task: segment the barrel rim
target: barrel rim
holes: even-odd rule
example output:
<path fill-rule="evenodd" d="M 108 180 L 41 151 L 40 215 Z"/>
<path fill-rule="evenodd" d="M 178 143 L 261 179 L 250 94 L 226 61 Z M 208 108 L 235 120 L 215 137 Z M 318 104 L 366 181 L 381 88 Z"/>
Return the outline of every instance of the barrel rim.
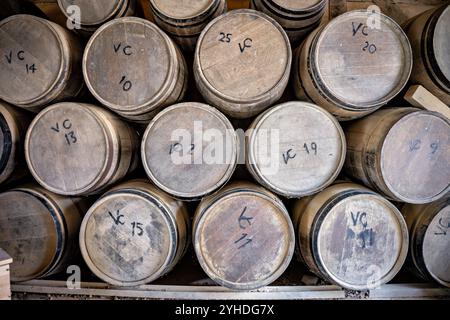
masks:
<path fill-rule="evenodd" d="M 327 24 L 323 26 L 315 36 L 313 41 L 309 49 L 308 55 L 311 60 L 310 65 L 314 66 L 315 71 L 313 73 L 312 79 L 329 100 L 338 105 L 338 106 L 351 111 L 368 111 L 374 108 L 378 108 L 387 103 L 398 95 L 403 89 L 406 86 L 411 74 L 413 66 L 413 56 L 411 46 L 407 36 L 401 27 L 390 17 L 382 13 L 377 13 L 386 25 L 396 34 L 403 49 L 404 57 L 403 61 L 407 63 L 407 67 L 403 67 L 402 76 L 398 79 L 396 84 L 385 97 L 379 99 L 368 103 L 349 103 L 344 101 L 330 90 L 322 81 L 323 78 L 320 72 L 320 68 L 318 64 L 319 57 L 318 55 L 319 51 L 317 50 L 327 31 L 348 17 L 361 15 L 365 17 L 372 15 L 367 10 L 359 9 L 346 12 L 333 19 Z"/>
<path fill-rule="evenodd" d="M 222 0 L 209 0 L 210 2 L 206 8 L 199 12 L 182 18 L 168 15 L 166 12 L 164 12 L 156 5 L 155 0 L 149 0 L 150 6 L 153 13 L 157 15 L 160 19 L 166 23 L 171 25 L 176 26 L 176 23 L 180 23 L 187 24 L 190 26 L 203 23 L 208 19 L 210 14 L 211 14 L 219 7 L 221 2 L 225 2 Z"/>
<path fill-rule="evenodd" d="M 249 129 L 253 129 L 253 130 L 247 140 L 247 148 L 246 146 L 248 164 L 254 171 L 254 172 L 264 186 L 280 195 L 290 198 L 295 198 L 312 195 L 324 189 L 333 183 L 341 171 L 345 161 L 346 155 L 346 138 L 343 130 L 338 121 L 329 112 L 317 105 L 312 103 L 300 101 L 291 101 L 279 104 L 272 107 L 261 114 L 254 120 Z M 255 139 L 257 139 L 257 131 L 267 118 L 286 107 L 294 105 L 295 104 L 299 106 L 299 107 L 306 108 L 319 112 L 329 119 L 337 130 L 341 141 L 340 158 L 335 172 L 324 182 L 318 187 L 299 192 L 287 192 L 272 184 L 272 183 L 267 177 L 262 174 L 255 158 L 256 157 L 255 146 Z"/>
<path fill-rule="evenodd" d="M 60 195 L 71 196 L 79 195 L 88 192 L 100 182 L 110 163 L 111 158 L 110 156 L 114 148 L 110 140 L 114 133 L 109 131 L 107 126 L 103 123 L 97 114 L 92 110 L 85 106 L 99 108 L 93 105 L 74 102 L 61 102 L 52 105 L 42 110 L 32 121 L 27 131 L 24 143 L 24 152 L 29 171 L 38 183 L 47 190 Z M 67 105 L 78 108 L 90 115 L 95 122 L 97 122 L 102 130 L 105 141 L 105 153 L 102 167 L 95 178 L 85 186 L 76 190 L 65 191 L 49 185 L 39 176 L 34 168 L 30 155 L 30 142 L 31 134 L 35 126 L 42 117 L 47 113 L 55 109 L 59 109 Z M 103 119 L 108 122 L 107 118 Z"/>
<path fill-rule="evenodd" d="M 316 4 L 302 9 L 296 8 L 291 8 L 282 6 L 274 0 L 262 0 L 262 2 L 266 2 L 273 6 L 282 12 L 285 12 L 289 14 L 296 13 L 301 13 L 305 12 L 318 11 L 322 9 L 326 6 L 327 1 L 325 0 L 318 0 Z"/>
<path fill-rule="evenodd" d="M 417 204 L 423 204 L 432 202 L 442 198 L 450 191 L 450 181 L 445 188 L 438 193 L 433 196 L 428 197 L 419 199 L 415 198 L 411 198 L 403 195 L 398 192 L 392 185 L 385 176 L 384 163 L 384 152 L 386 145 L 386 139 L 390 134 L 393 129 L 400 123 L 407 119 L 415 116 L 419 114 L 434 116 L 445 122 L 450 128 L 450 119 L 448 119 L 444 116 L 437 112 L 425 110 L 421 110 L 417 108 L 408 108 L 412 111 L 402 115 L 401 115 L 397 121 L 393 125 L 389 127 L 379 148 L 379 152 L 377 156 L 379 160 L 377 166 L 377 168 L 381 174 L 382 181 L 392 195 L 399 200 L 406 203 Z"/>
<path fill-rule="evenodd" d="M 101 104 L 118 113 L 125 112 L 138 112 L 143 109 L 148 110 L 154 110 L 161 104 L 161 100 L 176 84 L 178 69 L 180 62 L 178 61 L 179 55 L 177 54 L 175 45 L 166 33 L 161 30 L 157 25 L 147 20 L 137 17 L 121 17 L 107 22 L 97 29 L 93 35 L 90 38 L 84 50 L 82 61 L 82 70 L 85 83 L 91 93 Z M 163 41 L 168 54 L 168 69 L 163 82 L 156 94 L 140 104 L 134 105 L 120 105 L 106 100 L 95 90 L 89 78 L 88 65 L 88 57 L 94 43 L 104 30 L 119 24 L 126 24 L 128 23 L 141 24 L 147 28 L 151 29 L 162 38 Z"/>
<path fill-rule="evenodd" d="M 108 283 L 119 286 L 135 286 L 149 283 L 164 275 L 165 271 L 172 263 L 177 253 L 178 237 L 178 227 L 170 210 L 157 194 L 147 191 L 126 187 L 110 191 L 105 194 L 92 205 L 86 213 L 81 223 L 79 235 L 79 243 L 80 249 L 83 259 L 94 274 Z M 114 198 L 121 195 L 132 196 L 142 199 L 158 209 L 166 224 L 166 225 L 170 231 L 169 236 L 169 241 L 172 245 L 169 246 L 169 250 L 166 258 L 157 271 L 151 275 L 139 280 L 127 281 L 116 279 L 107 274 L 98 267 L 93 260 L 86 244 L 86 228 L 89 221 L 99 207 Z"/>
<path fill-rule="evenodd" d="M 195 252 L 199 262 L 202 268 L 211 279 L 220 285 L 233 290 L 253 290 L 268 285 L 280 277 L 288 267 L 292 259 L 295 248 L 295 233 L 289 213 L 284 205 L 278 197 L 267 194 L 257 189 L 252 189 L 249 187 L 233 187 L 221 194 L 217 194 L 212 198 L 204 200 L 205 206 L 201 207 L 201 211 L 196 212 L 196 216 L 194 220 L 193 235 L 193 240 Z M 238 283 L 230 281 L 224 279 L 220 279 L 212 268 L 210 268 L 208 261 L 204 256 L 199 239 L 200 235 L 198 231 L 203 227 L 207 215 L 213 207 L 219 205 L 219 202 L 234 197 L 243 195 L 256 196 L 262 198 L 270 203 L 273 207 L 277 209 L 281 216 L 285 219 L 288 230 L 287 248 L 283 260 L 274 272 L 266 276 L 263 280 L 259 279 L 248 283 Z"/>
<path fill-rule="evenodd" d="M 313 233 L 310 244 L 312 248 L 313 258 L 317 266 L 324 277 L 344 288 L 352 290 L 367 290 L 369 286 L 365 285 L 350 284 L 342 280 L 331 272 L 323 261 L 323 258 L 319 249 L 319 245 L 320 239 L 319 235 L 321 226 L 325 219 L 333 208 L 334 205 L 348 198 L 366 196 L 371 196 L 378 201 L 386 205 L 395 216 L 400 230 L 401 245 L 397 254 L 397 258 L 390 270 L 383 275 L 377 282 L 383 284 L 392 280 L 402 267 L 407 257 L 409 245 L 409 236 L 407 224 L 399 210 L 388 200 L 376 193 L 366 188 L 356 189 L 359 185 L 351 183 L 353 186 L 349 185 L 350 189 L 344 190 L 334 195 L 323 204 L 319 208 L 314 218 L 312 226 Z"/>
<path fill-rule="evenodd" d="M 237 165 L 239 150 L 239 145 L 237 136 L 231 123 L 225 115 L 215 108 L 205 103 L 193 102 L 181 102 L 168 107 L 158 113 L 151 121 L 148 125 L 142 137 L 141 150 L 141 157 L 144 168 L 147 175 L 154 184 L 173 197 L 185 200 L 194 200 L 210 194 L 218 190 L 228 182 Z M 235 146 L 233 149 L 232 163 L 228 164 L 228 168 L 219 181 L 215 183 L 209 188 L 202 192 L 195 193 L 191 192 L 180 192 L 176 190 L 173 190 L 161 183 L 154 175 L 151 170 L 147 160 L 146 143 L 151 132 L 154 126 L 160 118 L 164 117 L 168 113 L 181 108 L 186 108 L 184 107 L 197 108 L 212 114 L 214 116 L 228 128 L 230 133 L 232 132 L 233 137 L 232 137 L 235 142 Z"/>
<path fill-rule="evenodd" d="M 13 141 L 15 140 L 15 130 L 11 130 L 11 125 L 7 118 L 11 117 L 9 110 L 0 102 L 0 130 L 3 136 L 3 140 L 2 145 L 3 143 L 2 153 L 0 156 L 0 184 L 5 181 L 11 176 L 12 172 L 7 172 L 5 171 L 12 156 L 14 154 L 15 148 Z M 1 176 L 6 173 L 8 174 L 4 177 Z"/>
<path fill-rule="evenodd" d="M 48 20 L 31 15 L 23 14 L 17 14 L 19 15 L 14 15 L 0 21 L 0 28 L 6 24 L 16 19 L 28 19 L 33 20 L 41 24 L 51 32 L 58 44 L 58 48 L 60 53 L 59 69 L 57 74 L 46 89 L 37 96 L 29 99 L 20 101 L 15 99 L 14 97 L 8 97 L 0 96 L 0 98 L 14 105 L 25 106 L 40 102 L 40 100 L 46 100 L 46 96 L 53 91 L 57 87 L 59 83 L 63 82 L 69 78 L 69 72 L 63 73 L 67 66 L 71 66 L 68 60 L 70 61 L 71 54 L 67 40 L 61 37 L 53 25 L 54 23 Z M 64 89 L 60 88 L 54 95 L 58 94 Z M 47 103 L 49 101 L 44 101 L 43 104 Z M 64 57 L 70 57 L 67 59 Z"/>
<path fill-rule="evenodd" d="M 273 91 L 282 86 L 285 79 L 289 78 L 292 62 L 292 52 L 289 39 L 286 33 L 279 23 L 274 19 L 263 13 L 252 9 L 239 9 L 235 10 L 232 10 L 215 18 L 207 24 L 201 33 L 197 41 L 194 59 L 194 73 L 197 81 L 201 81 L 208 92 L 221 100 L 224 100 L 228 102 L 246 105 L 263 101 L 268 100 L 273 96 Z M 223 19 L 227 18 L 231 15 L 237 15 L 239 14 L 246 14 L 253 15 L 265 20 L 276 28 L 284 39 L 287 51 L 287 58 L 285 70 L 284 72 L 275 84 L 265 92 L 256 96 L 244 99 L 236 97 L 234 97 L 224 94 L 214 87 L 206 77 L 203 71 L 200 55 L 200 48 L 205 37 L 214 24 Z"/>

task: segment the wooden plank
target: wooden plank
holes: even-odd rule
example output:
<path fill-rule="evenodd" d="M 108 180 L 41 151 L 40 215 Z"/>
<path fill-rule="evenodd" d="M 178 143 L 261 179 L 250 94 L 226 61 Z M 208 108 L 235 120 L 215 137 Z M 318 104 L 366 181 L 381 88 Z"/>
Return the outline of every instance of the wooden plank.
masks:
<path fill-rule="evenodd" d="M 12 259 L 4 250 L 0 248 L 0 266 L 6 265 L 7 264 L 11 264 L 13 260 Z"/>
<path fill-rule="evenodd" d="M 404 99 L 414 106 L 419 108 L 428 110 L 438 112 L 450 119 L 450 108 L 439 99 L 430 92 L 424 87 L 420 85 L 414 85 L 409 88 L 405 95 Z"/>

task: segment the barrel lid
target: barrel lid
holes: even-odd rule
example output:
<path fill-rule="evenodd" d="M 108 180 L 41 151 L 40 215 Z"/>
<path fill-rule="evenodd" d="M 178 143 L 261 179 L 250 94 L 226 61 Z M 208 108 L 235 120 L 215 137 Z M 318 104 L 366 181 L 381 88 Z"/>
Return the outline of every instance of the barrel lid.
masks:
<path fill-rule="evenodd" d="M 110 19 L 117 13 L 120 8 L 125 3 L 130 1 L 126 0 L 94 0 L 96 1 L 88 0 L 58 0 L 58 4 L 62 10 L 61 10 L 69 19 L 73 20 L 74 16 L 72 11 L 67 9 L 71 6 L 78 6 L 80 10 L 80 15 L 81 21 L 78 22 L 84 25 L 99 25 Z"/>
<path fill-rule="evenodd" d="M 82 222 L 80 234 L 80 247 L 84 259 L 92 271 L 101 279 L 112 284 L 122 286 L 133 286 L 148 283 L 163 275 L 176 252 L 177 240 L 176 225 L 164 205 L 155 197 L 150 194 L 131 189 L 129 190 L 120 190 L 107 195 L 96 202 L 89 210 Z"/>
<path fill-rule="evenodd" d="M 23 281 L 33 279 L 41 276 L 51 267 L 52 263 L 57 256 L 57 252 L 62 250 L 63 244 L 61 225 L 57 217 L 57 209 L 42 197 L 40 197 L 26 189 L 14 189 L 0 194 L 0 247 L 4 249 L 14 259 L 10 269 L 12 281 Z"/>
<path fill-rule="evenodd" d="M 424 236 L 422 247 L 422 253 L 425 265 L 430 275 L 441 284 L 446 286 L 450 286 L 450 204 L 447 204 L 436 214 L 429 224 Z"/>
<path fill-rule="evenodd" d="M 272 2 L 283 9 L 287 9 L 293 11 L 299 11 L 312 8 L 321 5 L 325 1 L 321 0 L 272 0 Z"/>
<path fill-rule="evenodd" d="M 367 193 L 363 194 L 359 192 L 353 193 L 349 192 L 339 199 L 339 196 L 323 210 L 324 214 L 317 220 L 313 236 L 315 257 L 319 259 L 321 267 L 332 280 L 343 287 L 355 290 L 362 290 L 388 282 L 399 271 L 405 260 L 408 248 L 408 237 L 406 224 L 398 210 L 386 200 L 375 194 Z"/>
<path fill-rule="evenodd" d="M 450 158 L 450 122 L 438 114 L 427 111 L 415 111 L 404 116 L 392 126 L 385 137 L 380 154 L 381 159 L 380 163 L 383 180 L 390 191 L 401 200 L 408 203 L 427 203 L 438 199 L 450 190 L 450 168 L 447 163 Z"/>
<path fill-rule="evenodd" d="M 450 28 L 450 5 L 447 5 L 440 15 L 437 21 L 434 29 L 433 44 L 433 54 L 439 68 L 441 72 L 447 80 L 448 83 L 450 83 L 450 40 L 448 35 Z"/>
<path fill-rule="evenodd" d="M 0 21 L 0 53 L 1 55 L 0 64 L 2 72 L 0 74 L 0 98 L 13 104 L 18 105 L 23 105 L 32 103 L 48 94 L 59 83 L 64 67 L 63 50 L 63 45 L 57 33 L 50 24 L 43 19 L 28 15 L 15 15 Z"/>
<path fill-rule="evenodd" d="M 408 40 L 401 28 L 395 21 L 383 14 L 375 14 L 366 10 L 354 10 L 338 16 L 325 26 L 314 43 L 313 66 L 317 83 L 331 99 L 335 100 L 344 107 L 360 109 L 368 109 L 383 105 L 399 93 L 408 80 L 412 66 L 412 51 Z"/>
<path fill-rule="evenodd" d="M 346 143 L 344 134 L 338 122 L 327 111 L 313 104 L 298 101 L 285 103 L 272 108 L 257 118 L 251 128 L 248 153 L 250 164 L 267 187 L 280 194 L 290 197 L 299 197 L 317 192 L 333 182 L 339 173 L 344 163 Z M 278 141 L 270 140 L 274 138 Z"/>
<path fill-rule="evenodd" d="M 215 281 L 221 285 L 236 290 L 250 290 L 270 284 L 282 274 L 291 260 L 294 248 L 294 239 L 293 228 L 288 214 L 285 208 L 278 202 L 264 194 L 244 189 L 231 190 L 205 208 L 200 217 L 196 222 L 194 244 L 197 256 L 204 271 Z"/>
<path fill-rule="evenodd" d="M 204 13 L 210 9 L 216 2 L 215 0 L 186 0 L 182 1 L 176 0 L 150 0 L 151 3 L 155 9 L 156 9 L 165 16 L 174 19 L 191 19 L 196 17 Z"/>
<path fill-rule="evenodd" d="M 289 41 L 285 33 L 276 21 L 264 14 L 254 10 L 242 9 L 231 11 L 214 19 L 203 31 L 198 41 L 196 52 L 196 63 L 199 69 L 199 76 L 211 87 L 207 88 L 215 93 L 214 94 L 228 101 L 245 103 L 258 101 L 265 97 L 274 88 L 278 85 L 280 81 L 289 75 L 291 63 L 291 51 Z"/>
<path fill-rule="evenodd" d="M 126 17 L 110 21 L 98 29 L 90 39 L 86 47 L 83 59 L 83 72 L 86 83 L 92 94 L 104 105 L 114 110 L 125 112 L 134 111 L 144 107 L 156 105 L 166 93 L 168 87 L 173 81 L 173 77 L 175 49 L 170 47 L 170 39 L 155 24 L 140 18 Z"/>
<path fill-rule="evenodd" d="M 35 179 L 48 190 L 62 195 L 78 195 L 90 190 L 101 178 L 102 173 L 106 170 L 110 160 L 112 151 L 107 129 L 95 113 L 85 105 L 74 103 L 59 103 L 45 109 L 35 117 L 28 130 L 25 143 L 25 155 L 30 170 Z"/>
<path fill-rule="evenodd" d="M 194 198 L 201 197 L 214 191 L 228 181 L 235 168 L 237 160 L 237 138 L 232 125 L 227 118 L 216 109 L 205 104 L 190 102 L 177 104 L 163 110 L 149 124 L 143 137 L 142 148 L 142 157 L 145 170 L 152 181 L 159 187 L 168 193 L 180 198 Z"/>

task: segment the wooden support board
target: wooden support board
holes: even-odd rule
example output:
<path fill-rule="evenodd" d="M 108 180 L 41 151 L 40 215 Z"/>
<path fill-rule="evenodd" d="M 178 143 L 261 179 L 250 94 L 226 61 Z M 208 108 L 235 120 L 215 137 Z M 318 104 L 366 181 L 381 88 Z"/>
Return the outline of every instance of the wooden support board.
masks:
<path fill-rule="evenodd" d="M 11 298 L 10 277 L 9 266 L 12 262 L 13 261 L 11 257 L 3 250 L 0 247 L 0 300 L 10 300 Z"/>

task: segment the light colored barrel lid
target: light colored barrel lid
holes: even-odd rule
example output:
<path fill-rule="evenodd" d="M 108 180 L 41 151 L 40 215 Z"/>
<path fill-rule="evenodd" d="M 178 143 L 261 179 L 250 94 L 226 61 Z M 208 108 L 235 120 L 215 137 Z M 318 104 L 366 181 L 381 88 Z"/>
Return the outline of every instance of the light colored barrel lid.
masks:
<path fill-rule="evenodd" d="M 289 41 L 284 31 L 275 21 L 262 13 L 252 10 L 234 10 L 216 18 L 204 29 L 198 41 L 196 54 L 197 64 L 200 70 L 200 75 L 209 85 L 215 94 L 227 100 L 248 102 L 256 101 L 265 95 L 290 73 L 291 53 Z"/>
<path fill-rule="evenodd" d="M 99 278 L 111 284 L 123 286 L 133 286 L 148 283 L 162 275 L 176 252 L 177 236 L 175 226 L 163 205 L 155 198 L 148 195 L 144 196 L 140 193 L 121 191 L 103 197 L 92 206 L 83 220 L 80 235 L 80 245 L 83 257 L 90 268 Z"/>
<path fill-rule="evenodd" d="M 120 0 L 94 0 L 96 1 L 88 0 L 57 0 L 62 12 L 70 19 L 73 20 L 74 16 L 73 12 L 70 8 L 70 6 L 78 6 L 80 10 L 80 14 L 81 21 L 78 22 L 83 25 L 98 25 L 103 23 L 113 17 L 120 7 L 128 1 Z"/>
<path fill-rule="evenodd" d="M 424 203 L 436 200 L 444 195 L 450 188 L 450 168 L 448 164 L 450 157 L 450 122 L 436 113 L 425 111 L 418 111 L 409 114 L 400 119 L 388 132 L 381 150 L 381 170 L 384 181 L 391 192 L 402 201 L 410 203 Z"/>
<path fill-rule="evenodd" d="M 148 105 L 158 103 L 160 98 L 165 94 L 164 90 L 171 82 L 173 64 L 171 56 L 174 52 L 169 49 L 170 40 L 156 25 L 143 19 L 132 17 L 126 17 L 113 20 L 101 26 L 90 39 L 86 47 L 83 59 L 83 72 L 86 83 L 90 91 L 102 104 L 119 111 L 132 111 Z"/>
<path fill-rule="evenodd" d="M 160 12 L 166 16 L 170 18 L 177 19 L 189 19 L 194 18 L 200 15 L 208 10 L 217 1 L 213 0 L 181 0 L 183 1 L 175 0 L 150 0 L 151 4 Z"/>
<path fill-rule="evenodd" d="M 48 203 L 28 192 L 19 190 L 12 190 L 0 194 L 0 247 L 4 249 L 13 259 L 13 263 L 10 268 L 12 281 L 19 281 L 29 280 L 40 276 L 50 267 L 53 260 L 56 256 L 56 251 L 62 249 L 62 239 L 57 235 L 62 231 L 57 229 L 58 225 L 55 221 L 50 210 L 56 210 L 51 207 L 47 207 Z"/>
<path fill-rule="evenodd" d="M 249 138 L 249 146 L 248 153 L 250 162 L 260 179 L 264 181 L 266 186 L 278 193 L 290 197 L 304 196 L 320 190 L 332 183 L 339 173 L 345 159 L 345 152 L 346 146 L 344 134 L 338 122 L 325 110 L 313 104 L 302 102 L 289 102 L 277 106 L 270 109 L 258 118 Z"/>
<path fill-rule="evenodd" d="M 332 207 L 323 220 L 317 233 L 317 246 L 318 257 L 327 273 L 336 283 L 348 289 L 361 290 L 366 289 L 371 286 L 380 285 L 390 280 L 400 269 L 406 257 L 408 246 L 407 226 L 401 215 L 393 205 L 379 196 L 372 194 L 357 194 L 341 200 Z"/>
<path fill-rule="evenodd" d="M 433 278 L 440 283 L 446 286 L 450 286 L 450 205 L 447 205 L 435 215 L 428 227 L 423 240 L 422 252 L 425 265 L 427 267 L 428 271 Z"/>
<path fill-rule="evenodd" d="M 211 193 L 221 186 L 229 179 L 235 168 L 237 159 L 237 138 L 232 125 L 227 118 L 216 109 L 205 104 L 189 102 L 174 105 L 159 113 L 148 126 L 142 140 L 142 157 L 145 170 L 152 181 L 159 187 L 171 195 L 182 198 L 196 198 Z"/>
<path fill-rule="evenodd" d="M 433 41 L 433 53 L 440 70 L 444 75 L 450 83 L 450 39 L 448 35 L 450 28 L 450 7 L 448 4 L 445 10 L 441 14 L 436 24 L 434 32 Z"/>
<path fill-rule="evenodd" d="M 63 57 L 63 46 L 59 39 L 55 30 L 44 20 L 33 16 L 25 15 L 16 15 L 3 20 L 0 24 L 0 70 L 0 98 L 13 104 L 19 105 L 31 103 L 43 97 L 50 92 L 60 79 L 63 69 L 64 64 Z"/>
<path fill-rule="evenodd" d="M 275 280 L 284 272 L 292 257 L 294 246 L 293 228 L 286 210 L 273 200 L 265 195 L 254 192 L 242 190 L 238 192 L 230 193 L 209 206 L 197 223 L 194 242 L 197 256 L 203 269 L 214 281 L 226 287 L 239 290 L 250 290 L 267 285 Z"/>
<path fill-rule="evenodd" d="M 354 10 L 341 15 L 331 21 L 323 30 L 317 40 L 317 49 L 314 53 L 315 68 L 323 86 L 327 88 L 330 94 L 347 105 L 361 109 L 370 108 L 384 104 L 400 92 L 408 80 L 412 66 L 412 51 L 407 37 L 397 23 L 383 14 L 370 17 L 370 12 L 366 10 Z M 370 18 L 380 24 L 371 29 L 372 24 Z"/>
<path fill-rule="evenodd" d="M 80 194 L 88 190 L 101 179 L 101 175 L 105 171 L 112 152 L 106 129 L 94 113 L 84 106 L 76 103 L 60 103 L 44 109 L 33 121 L 27 133 L 25 145 L 25 154 L 29 169 L 37 181 L 47 189 L 59 194 L 71 195 Z"/>
<path fill-rule="evenodd" d="M 273 0 L 274 3 L 280 7 L 284 9 L 286 9 L 294 11 L 298 11 L 312 8 L 313 7 L 320 5 L 324 1 L 322 0 Z"/>

